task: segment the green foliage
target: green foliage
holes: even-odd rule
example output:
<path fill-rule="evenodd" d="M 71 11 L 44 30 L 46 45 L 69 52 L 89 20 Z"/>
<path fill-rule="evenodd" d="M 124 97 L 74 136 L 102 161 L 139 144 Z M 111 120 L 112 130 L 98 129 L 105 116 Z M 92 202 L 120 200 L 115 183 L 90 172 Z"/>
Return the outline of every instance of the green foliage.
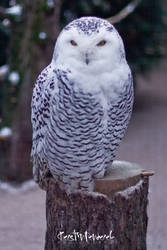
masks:
<path fill-rule="evenodd" d="M 167 39 L 165 18 L 167 14 L 164 5 L 163 7 L 164 0 L 143 0 L 134 12 L 120 22 L 114 25 L 119 31 L 123 39 L 125 46 L 127 58 L 134 73 L 142 72 L 143 73 L 148 72 L 153 66 L 158 64 L 159 60 L 166 54 L 166 45 Z M 83 16 L 98 16 L 104 18 L 108 18 L 115 15 L 127 5 L 131 0 L 72 0 L 63 0 L 61 15 L 61 28 L 74 19 Z M 24 17 L 26 13 L 24 12 L 22 17 L 11 19 L 12 30 L 14 35 L 11 36 L 10 27 L 5 27 L 2 22 L 4 18 L 0 18 L 0 65 L 6 64 L 7 53 L 9 53 L 9 48 L 10 46 L 10 56 L 7 62 L 10 66 L 10 72 L 14 70 L 19 72 L 21 80 L 23 70 L 19 70 L 19 65 L 22 65 L 20 57 L 20 50 L 22 38 L 24 30 Z M 27 53 L 31 53 L 32 46 L 47 46 L 48 40 L 47 35 L 46 38 L 40 39 L 39 35 L 44 25 L 45 20 L 55 8 L 48 7 L 47 0 L 38 1 L 35 18 L 32 25 L 32 34 L 30 46 Z M 1 88 L 1 92 L 0 109 L 3 102 L 5 105 L 5 110 L 11 111 L 6 113 L 3 120 L 5 124 L 10 124 L 12 117 L 12 112 L 15 108 L 20 86 L 11 86 L 11 82 L 7 81 Z M 0 6 L 5 7 L 9 7 L 9 0 L 1 0 Z M 9 37 L 12 45 L 9 45 Z M 21 0 L 16 3 L 22 4 Z"/>
<path fill-rule="evenodd" d="M 62 26 L 66 25 L 69 22 L 78 17 L 85 16 L 98 16 L 104 18 L 106 18 L 110 16 L 111 14 L 111 6 L 108 0 L 83 0 L 85 1 L 80 0 L 76 1 L 75 0 L 67 1 L 69 0 L 64 0 L 63 2 L 61 20 Z"/>
<path fill-rule="evenodd" d="M 144 72 L 151 68 L 155 64 L 157 64 L 157 59 L 160 59 L 164 55 L 166 40 L 166 25 L 164 19 L 167 11 L 164 9 L 163 0 L 158 1 L 156 0 L 143 0 L 136 10 L 126 18 L 119 23 L 115 25 L 119 31 L 124 41 L 128 60 L 135 72 Z M 116 14 L 130 2 L 130 0 L 70 0 L 72 1 L 64 0 L 62 5 L 61 22 L 62 28 L 69 22 L 78 17 L 85 16 L 98 16 L 103 18 L 107 18 Z M 46 18 L 53 9 L 48 7 L 47 0 L 43 1 L 39 1 L 36 20 L 33 26 L 33 35 L 32 39 L 38 43 L 46 43 L 48 40 L 39 40 L 39 34 L 43 17 L 42 12 L 46 12 Z M 6 50 L 5 50 L 10 32 L 9 28 L 4 28 L 1 22 L 0 27 L 0 42 L 1 52 L 0 65 L 5 63 Z M 12 48 L 13 58 L 16 59 L 12 68 L 17 68 L 17 57 L 20 37 L 16 42 L 16 48 Z M 2 0 L 0 5 L 8 8 L 8 0 Z"/>

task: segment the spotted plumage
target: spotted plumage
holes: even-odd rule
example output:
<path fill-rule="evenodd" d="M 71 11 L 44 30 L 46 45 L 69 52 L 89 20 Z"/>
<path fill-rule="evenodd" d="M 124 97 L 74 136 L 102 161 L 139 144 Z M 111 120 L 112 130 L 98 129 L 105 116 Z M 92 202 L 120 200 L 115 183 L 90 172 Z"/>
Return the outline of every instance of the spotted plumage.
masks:
<path fill-rule="evenodd" d="M 133 85 L 131 72 L 125 58 L 124 47 L 121 39 L 118 33 L 112 25 L 105 20 L 93 17 L 85 17 L 73 21 L 63 29 L 58 38 L 55 47 L 52 60 L 49 66 L 44 69 L 38 78 L 33 91 L 32 106 L 33 143 L 32 147 L 33 169 L 34 178 L 41 187 L 46 177 L 50 174 L 56 179 L 61 181 L 64 188 L 68 190 L 82 189 L 93 191 L 93 179 L 103 177 L 106 169 L 111 165 L 115 157 L 116 151 L 126 131 L 131 114 L 133 102 Z"/>

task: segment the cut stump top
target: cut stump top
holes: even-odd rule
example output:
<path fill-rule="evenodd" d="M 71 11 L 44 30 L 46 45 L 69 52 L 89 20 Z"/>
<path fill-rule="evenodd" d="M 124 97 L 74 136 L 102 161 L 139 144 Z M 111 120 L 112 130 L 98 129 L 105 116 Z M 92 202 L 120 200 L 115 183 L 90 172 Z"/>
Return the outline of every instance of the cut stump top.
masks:
<path fill-rule="evenodd" d="M 100 179 L 95 179 L 94 182 L 94 191 L 97 192 L 104 194 L 110 197 L 116 192 L 121 191 L 129 187 L 136 185 L 142 177 L 142 173 L 145 171 L 140 167 L 142 166 L 135 164 L 137 163 L 132 163 L 124 161 L 114 161 L 111 167 L 106 172 L 104 178 Z"/>

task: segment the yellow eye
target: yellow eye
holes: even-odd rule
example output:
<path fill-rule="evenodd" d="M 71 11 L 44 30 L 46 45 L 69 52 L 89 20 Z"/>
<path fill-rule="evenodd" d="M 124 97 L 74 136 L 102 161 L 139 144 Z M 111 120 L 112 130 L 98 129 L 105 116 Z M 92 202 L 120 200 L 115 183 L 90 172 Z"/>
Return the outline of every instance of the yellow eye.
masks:
<path fill-rule="evenodd" d="M 70 42 L 72 46 L 77 46 L 77 43 L 73 40 L 70 41 Z"/>
<path fill-rule="evenodd" d="M 96 45 L 99 46 L 103 46 L 107 43 L 105 42 L 107 41 L 103 40 L 101 41 Z"/>

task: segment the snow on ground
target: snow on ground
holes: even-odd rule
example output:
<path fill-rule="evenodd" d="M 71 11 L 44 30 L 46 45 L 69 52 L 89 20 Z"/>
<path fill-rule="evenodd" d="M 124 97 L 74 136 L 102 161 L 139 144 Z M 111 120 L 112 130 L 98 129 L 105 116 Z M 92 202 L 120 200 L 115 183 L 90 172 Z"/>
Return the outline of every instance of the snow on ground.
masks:
<path fill-rule="evenodd" d="M 0 193 L 0 249 L 7 250 L 21 250 L 25 249 L 34 250 L 40 250 L 44 249 L 45 233 L 46 226 L 45 223 L 45 192 L 40 190 L 36 186 L 36 189 L 31 190 L 25 192 L 21 192 L 18 194 L 12 194 L 1 190 Z"/>

